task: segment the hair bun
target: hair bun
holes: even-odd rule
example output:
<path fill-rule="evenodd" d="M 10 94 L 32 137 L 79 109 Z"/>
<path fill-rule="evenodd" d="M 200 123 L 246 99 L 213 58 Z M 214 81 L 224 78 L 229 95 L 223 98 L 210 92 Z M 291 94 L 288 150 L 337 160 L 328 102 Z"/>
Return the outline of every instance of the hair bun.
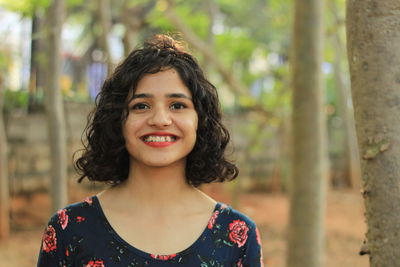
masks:
<path fill-rule="evenodd" d="M 163 34 L 158 34 L 156 35 L 144 42 L 144 47 L 145 49 L 149 49 L 164 50 L 164 49 L 177 51 L 178 52 L 185 53 L 184 44 L 182 41 L 175 40 L 175 39 L 167 35 Z"/>

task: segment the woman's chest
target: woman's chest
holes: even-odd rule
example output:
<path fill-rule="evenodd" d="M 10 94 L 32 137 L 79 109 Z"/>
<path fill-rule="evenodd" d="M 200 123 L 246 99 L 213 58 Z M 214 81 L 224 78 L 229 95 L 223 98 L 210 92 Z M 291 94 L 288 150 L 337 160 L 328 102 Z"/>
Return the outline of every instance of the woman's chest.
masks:
<path fill-rule="evenodd" d="M 108 220 L 116 234 L 127 243 L 137 249 L 148 253 L 160 255 L 170 255 L 185 250 L 195 243 L 204 233 L 207 227 L 209 218 L 209 214 L 197 214 L 199 215 L 187 216 L 177 218 L 173 216 L 167 217 L 161 217 L 145 218 L 138 216 L 110 216 Z"/>
<path fill-rule="evenodd" d="M 84 222 L 88 225 L 94 225 L 85 229 L 80 227 L 75 229 L 73 236 L 66 244 L 68 264 L 74 262 L 72 265 L 66 264 L 65 266 L 86 266 L 90 263 L 101 262 L 107 267 L 118 266 L 213 266 L 233 266 L 240 256 L 236 248 L 228 243 L 223 229 L 219 230 L 217 228 L 209 229 L 208 226 L 198 223 L 194 228 L 195 222 L 188 220 L 156 220 L 145 222 L 137 220 L 133 223 L 129 224 L 122 220 L 123 224 L 112 226 L 106 221 L 88 219 Z M 199 233 L 195 235 L 191 232 L 197 229 Z M 188 248 L 187 252 L 179 253 Z M 158 260 L 163 258 L 165 261 Z"/>

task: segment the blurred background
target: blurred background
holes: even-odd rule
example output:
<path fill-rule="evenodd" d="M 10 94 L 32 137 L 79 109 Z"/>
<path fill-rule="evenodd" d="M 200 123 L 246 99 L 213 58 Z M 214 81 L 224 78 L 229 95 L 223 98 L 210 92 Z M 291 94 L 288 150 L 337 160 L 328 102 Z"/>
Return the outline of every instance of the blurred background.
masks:
<path fill-rule="evenodd" d="M 42 232 L 51 212 L 51 157 L 46 110 L 46 88 L 48 80 L 55 75 L 48 66 L 53 49 L 48 38 L 52 19 L 62 18 L 58 84 L 62 99 L 65 124 L 67 183 L 66 192 L 69 203 L 83 200 L 87 196 L 97 193 L 104 188 L 101 184 L 85 182 L 77 185 L 77 175 L 72 165 L 72 153 L 82 148 L 81 139 L 89 111 L 94 107 L 94 100 L 109 72 L 133 49 L 153 34 L 164 33 L 181 36 L 198 60 L 209 79 L 218 89 L 226 124 L 233 138 L 228 153 L 240 168 L 240 177 L 232 183 L 206 185 L 201 188 L 216 199 L 229 204 L 253 218 L 260 229 L 263 242 L 264 261 L 268 266 L 285 267 L 286 244 L 291 182 L 291 116 L 290 57 L 294 8 L 293 1 L 283 0 L 170 0 L 100 0 L 96 1 L 66 0 L 62 15 L 48 11 L 51 0 L 26 0 L 12 1 L 0 0 L 0 87 L 3 98 L 2 117 L 6 138 L 0 145 L 7 148 L 7 165 L 11 229 L 8 238 L 0 240 L 0 266 L 34 266 L 39 252 Z M 362 199 L 360 194 L 361 182 L 354 126 L 346 52 L 344 16 L 345 0 L 330 0 L 324 9 L 325 25 L 324 33 L 325 43 L 323 55 L 324 106 L 327 162 L 326 175 L 328 182 L 327 207 L 325 220 L 326 244 L 326 267 L 347 267 L 366 266 L 368 259 L 358 255 L 365 231 Z"/>

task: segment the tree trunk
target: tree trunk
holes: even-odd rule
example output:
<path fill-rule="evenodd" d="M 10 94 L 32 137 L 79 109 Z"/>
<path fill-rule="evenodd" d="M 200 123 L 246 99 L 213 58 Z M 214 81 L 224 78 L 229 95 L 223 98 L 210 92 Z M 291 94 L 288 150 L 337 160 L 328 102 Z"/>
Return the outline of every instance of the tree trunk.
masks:
<path fill-rule="evenodd" d="M 324 119 L 322 77 L 321 72 L 323 48 L 322 43 L 323 31 L 322 22 L 323 6 L 321 0 L 297 0 L 295 4 L 294 35 L 294 43 L 292 57 L 292 68 L 293 103 L 292 114 L 293 136 L 293 184 L 291 192 L 287 263 L 288 267 L 319 267 L 324 266 L 324 221 L 326 181 L 325 125 Z"/>
<path fill-rule="evenodd" d="M 124 0 L 122 5 L 121 16 L 121 21 L 125 27 L 125 33 L 123 38 L 124 52 L 125 56 L 128 56 L 132 49 L 137 45 L 140 31 L 146 26 L 146 18 L 155 6 L 157 2 L 156 0 L 150 0 L 144 3 L 131 6 L 132 2 L 128 0 Z"/>
<path fill-rule="evenodd" d="M 345 173 L 348 179 L 347 180 L 348 184 L 353 188 L 360 190 L 361 188 L 361 176 L 360 161 L 358 153 L 357 139 L 354 121 L 353 104 L 349 105 L 349 101 L 351 101 L 351 92 L 347 81 L 343 75 L 342 64 L 342 60 L 345 56 L 346 51 L 344 43 L 341 38 L 342 21 L 345 21 L 339 17 L 337 5 L 335 1 L 329 1 L 329 7 L 334 17 L 337 28 L 333 36 L 333 40 L 332 42 L 335 53 L 335 58 L 333 64 L 335 85 L 338 98 L 338 107 L 340 116 L 343 121 L 344 140 L 343 144 L 345 153 Z"/>
<path fill-rule="evenodd" d="M 107 63 L 108 75 L 113 70 L 113 66 L 112 61 L 110 49 L 108 41 L 108 35 L 111 29 L 112 22 L 111 13 L 110 15 L 111 10 L 111 6 L 109 0 L 97 0 L 98 2 L 98 17 L 100 24 L 101 28 L 100 39 L 101 44 Z"/>
<path fill-rule="evenodd" d="M 126 27 L 126 29 L 122 40 L 124 49 L 124 53 L 125 57 L 127 57 L 133 49 L 138 42 L 137 38 L 138 38 L 139 31 L 136 31 L 129 27 Z"/>
<path fill-rule="evenodd" d="M 343 146 L 345 151 L 345 174 L 347 177 L 346 181 L 350 187 L 360 190 L 361 188 L 361 174 L 355 128 L 352 108 L 348 105 L 348 101 L 351 100 L 351 94 L 350 90 L 346 85 L 342 72 L 340 61 L 343 58 L 344 54 L 339 52 L 343 51 L 338 34 L 335 35 L 333 43 L 336 53 L 334 65 L 334 75 L 336 91 L 338 96 L 338 107 L 340 116 L 343 121 L 344 142 Z"/>
<path fill-rule="evenodd" d="M 218 13 L 218 7 L 217 3 L 213 0 L 207 0 L 203 3 L 205 6 L 205 13 L 207 14 L 209 21 L 209 23 L 207 31 L 207 39 L 206 41 L 209 47 L 215 47 L 215 39 L 213 31 L 213 29 L 215 22 L 216 17 Z M 211 67 L 211 65 L 208 58 L 204 57 L 203 56 L 202 63 L 202 68 L 204 72 L 207 76 L 209 76 Z"/>
<path fill-rule="evenodd" d="M 123 38 L 124 54 L 126 58 L 130 53 L 137 43 L 138 33 L 139 35 L 140 25 L 142 24 L 138 16 L 132 12 L 132 10 L 130 7 L 130 1 L 128 0 L 124 0 L 123 4 L 122 6 L 123 10 L 121 10 L 121 20 L 123 24 L 125 27 L 125 32 Z"/>
<path fill-rule="evenodd" d="M 360 155 L 362 159 L 361 165 L 364 197 L 368 230 L 366 236 L 367 240 L 362 252 L 370 255 L 370 266 L 374 267 L 389 266 L 400 266 L 400 196 L 399 192 L 400 178 L 400 126 L 399 122 L 400 112 L 400 56 L 399 52 L 400 42 L 400 2 L 396 0 L 382 0 L 378 1 L 364 0 L 353 0 L 347 2 L 347 19 L 348 57 L 351 76 L 351 83 L 357 132 Z"/>
<path fill-rule="evenodd" d="M 39 102 L 38 95 L 43 92 L 43 77 L 44 79 L 43 64 L 41 58 L 45 52 L 42 46 L 43 38 L 42 32 L 43 24 L 42 20 L 43 20 L 41 13 L 36 10 L 35 9 L 32 20 L 31 33 L 31 49 L 30 72 L 29 91 L 28 108 L 28 112 L 34 112 L 41 109 L 42 111 L 44 106 L 43 102 Z"/>
<path fill-rule="evenodd" d="M 54 211 L 63 207 L 67 204 L 67 190 L 68 186 L 67 175 L 67 161 L 66 138 L 66 125 L 64 112 L 64 108 L 59 81 L 61 70 L 60 46 L 61 36 L 64 14 L 64 0 L 53 0 L 53 1 L 47 12 L 48 40 L 47 84 L 45 93 L 46 105 L 46 111 L 48 119 L 51 165 L 51 176 L 52 210 Z"/>
<path fill-rule="evenodd" d="M 2 77 L 0 72 L 0 239 L 4 239 L 8 238 L 10 230 L 10 226 L 9 213 L 10 209 L 9 194 L 8 169 L 8 150 L 6 134 L 4 121 L 3 114 L 4 92 L 3 83 Z"/>

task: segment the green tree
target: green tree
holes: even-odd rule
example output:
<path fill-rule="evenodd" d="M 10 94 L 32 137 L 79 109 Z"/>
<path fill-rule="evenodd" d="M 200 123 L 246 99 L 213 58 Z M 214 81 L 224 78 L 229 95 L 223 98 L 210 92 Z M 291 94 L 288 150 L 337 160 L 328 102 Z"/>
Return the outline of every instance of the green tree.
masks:
<path fill-rule="evenodd" d="M 326 164 L 325 159 L 325 130 L 323 102 L 322 77 L 321 73 L 323 50 L 323 6 L 320 0 L 297 0 L 295 4 L 294 31 L 292 61 L 292 75 L 293 97 L 292 103 L 293 147 L 293 171 L 288 236 L 287 267 L 319 267 L 324 266 L 324 225 Z"/>

